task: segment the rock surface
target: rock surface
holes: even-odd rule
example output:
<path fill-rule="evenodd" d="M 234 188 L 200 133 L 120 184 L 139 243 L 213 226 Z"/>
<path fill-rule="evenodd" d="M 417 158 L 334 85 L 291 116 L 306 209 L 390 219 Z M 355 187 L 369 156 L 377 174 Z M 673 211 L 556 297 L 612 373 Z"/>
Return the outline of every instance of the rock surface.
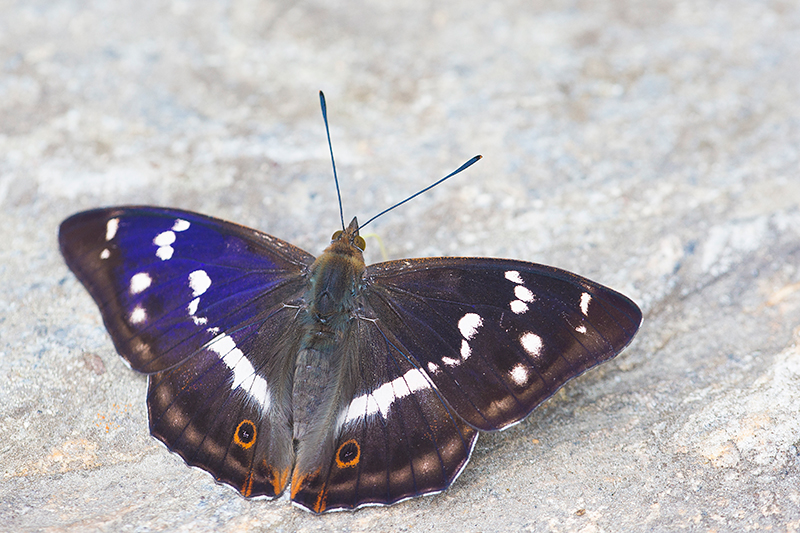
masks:
<path fill-rule="evenodd" d="M 797 531 L 800 527 L 800 64 L 800 7 L 785 1 L 676 2 L 444 1 L 411 5 L 390 2 L 124 1 L 110 2 L 0 2 L 0 243 L 0 529 L 20 531 L 539 531 L 748 530 Z M 158 204 L 191 209 L 256 227 L 318 254 L 337 225 L 338 215 L 317 95 L 326 90 L 346 216 L 367 217 L 427 185 L 478 152 L 486 158 L 459 177 L 374 223 L 391 256 L 478 255 L 512 257 L 561 266 L 618 289 L 640 303 L 646 317 L 636 341 L 616 359 L 571 382 L 522 423 L 504 432 L 481 436 L 470 464 L 448 492 L 387 507 L 312 517 L 281 501 L 247 501 L 181 461 L 148 435 L 144 396 L 147 379 L 128 370 L 116 354 L 93 302 L 62 262 L 55 239 L 59 222 L 77 210 L 116 204 Z"/>

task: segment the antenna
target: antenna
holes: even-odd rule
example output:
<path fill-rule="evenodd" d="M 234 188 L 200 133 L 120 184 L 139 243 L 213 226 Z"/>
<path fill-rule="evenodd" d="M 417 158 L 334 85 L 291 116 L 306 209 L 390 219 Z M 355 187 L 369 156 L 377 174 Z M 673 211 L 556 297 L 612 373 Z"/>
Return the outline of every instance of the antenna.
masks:
<path fill-rule="evenodd" d="M 341 224 L 342 224 L 342 230 L 345 231 L 345 227 L 340 189 L 338 181 L 338 177 L 336 169 L 329 128 L 327 116 L 327 108 L 324 94 L 320 89 L 319 93 L 321 109 L 325 126 L 329 148 L 331 159 L 339 207 Z"/>
<path fill-rule="evenodd" d="M 382 211 L 359 226 L 360 230 L 376 219 L 386 213 L 398 207 L 433 188 L 448 179 L 465 170 L 483 157 L 481 155 L 477 155 L 472 158 L 463 164 L 457 169 L 434 183 L 401 201 Z M 325 126 L 331 159 L 338 200 L 342 230 L 345 231 L 345 227 L 341 195 L 335 163 L 331 140 L 327 115 L 327 108 L 324 94 L 320 89 L 319 93 L 321 109 Z"/>
<path fill-rule="evenodd" d="M 451 177 L 465 170 L 483 157 L 481 155 L 477 155 L 472 158 L 463 164 L 457 169 L 446 176 L 405 199 L 397 203 L 374 216 L 359 226 L 359 230 L 363 228 L 376 219 L 386 213 L 398 207 L 438 185 Z"/>

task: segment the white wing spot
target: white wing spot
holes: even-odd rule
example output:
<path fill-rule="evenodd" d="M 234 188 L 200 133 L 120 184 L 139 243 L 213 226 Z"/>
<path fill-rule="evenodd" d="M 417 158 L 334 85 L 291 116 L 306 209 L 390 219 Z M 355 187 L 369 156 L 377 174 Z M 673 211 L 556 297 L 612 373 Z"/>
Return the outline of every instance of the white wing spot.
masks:
<path fill-rule="evenodd" d="M 587 332 L 587 329 L 585 325 L 581 325 L 575 328 L 575 331 L 579 333 L 584 334 Z"/>
<path fill-rule="evenodd" d="M 147 314 L 144 308 L 139 305 L 134 308 L 129 317 L 129 321 L 134 324 L 141 324 L 147 320 Z"/>
<path fill-rule="evenodd" d="M 158 234 L 154 239 L 152 243 L 159 247 L 155 254 L 163 261 L 171 259 L 174 253 L 174 248 L 170 245 L 175 242 L 176 236 L 174 232 L 170 230 Z"/>
<path fill-rule="evenodd" d="M 529 370 L 526 366 L 522 364 L 518 364 L 510 371 L 509 375 L 514 383 L 519 386 L 524 386 L 528 382 L 529 374 L 530 374 Z"/>
<path fill-rule="evenodd" d="M 435 373 L 439 372 L 439 368 L 435 363 L 431 362 L 430 361 L 427 365 L 429 372 L 434 373 Z"/>
<path fill-rule="evenodd" d="M 187 312 L 188 310 L 189 315 L 194 315 L 197 311 L 200 299 L 198 296 L 191 301 L 187 307 Z"/>
<path fill-rule="evenodd" d="M 521 336 L 519 341 L 524 350 L 530 355 L 535 357 L 541 355 L 543 344 L 541 337 L 531 332 L 526 332 Z"/>
<path fill-rule="evenodd" d="M 510 302 L 510 307 L 512 311 L 516 314 L 522 314 L 528 311 L 528 306 L 525 302 L 518 300 L 514 300 Z"/>
<path fill-rule="evenodd" d="M 461 348 L 460 353 L 462 360 L 463 361 L 467 360 L 471 355 L 472 354 L 472 350 L 467 340 L 462 340 Z"/>
<path fill-rule="evenodd" d="M 192 319 L 195 325 L 205 325 L 208 321 L 207 317 L 195 316 L 197 311 L 200 299 L 198 296 L 191 301 L 187 307 L 187 311 L 189 315 Z M 211 328 L 207 330 L 215 334 L 218 332 L 210 330 L 215 328 Z"/>
<path fill-rule="evenodd" d="M 107 221 L 106 232 L 106 241 L 111 241 L 115 236 L 119 226 L 119 218 L 112 218 Z"/>
<path fill-rule="evenodd" d="M 159 248 L 156 252 L 156 256 L 160 258 L 163 262 L 164 261 L 171 259 L 174 253 L 174 249 L 170 246 L 164 246 Z"/>
<path fill-rule="evenodd" d="M 592 299 L 589 293 L 584 292 L 581 296 L 580 308 L 584 316 L 588 316 L 588 311 L 589 305 Z"/>
<path fill-rule="evenodd" d="M 188 221 L 181 219 L 176 219 L 171 231 L 180 232 L 184 231 L 190 227 L 190 223 Z"/>
<path fill-rule="evenodd" d="M 212 283 L 210 278 L 204 270 L 198 270 L 190 273 L 188 277 L 189 279 L 189 285 L 195 298 L 191 301 L 187 307 L 188 314 L 190 315 L 195 325 L 205 325 L 208 321 L 207 317 L 195 316 L 200 302 L 200 296 L 206 292 Z"/>
<path fill-rule="evenodd" d="M 174 232 L 170 230 L 158 234 L 153 240 L 153 244 L 160 247 L 163 246 L 168 246 L 174 243 L 176 239 L 176 236 Z"/>
<path fill-rule="evenodd" d="M 518 299 L 529 303 L 534 302 L 535 298 L 532 292 L 527 288 L 521 285 L 517 285 L 514 289 L 514 294 Z"/>
<path fill-rule="evenodd" d="M 110 253 L 109 249 L 106 248 L 101 251 L 100 258 L 104 260 L 109 258 L 110 257 Z"/>
<path fill-rule="evenodd" d="M 506 271 L 504 275 L 506 279 L 514 283 L 518 284 L 522 284 L 524 283 L 519 272 L 517 271 Z"/>
<path fill-rule="evenodd" d="M 478 314 L 472 313 L 467 313 L 458 321 L 458 327 L 462 335 L 465 339 L 470 340 L 475 336 L 478 330 L 483 324 L 483 320 Z"/>
<path fill-rule="evenodd" d="M 209 349 L 221 356 L 222 360 L 233 373 L 232 389 L 239 388 L 247 392 L 252 399 L 258 403 L 263 410 L 268 408 L 271 400 L 266 380 L 257 374 L 253 366 L 231 337 L 222 333 L 207 344 Z"/>
<path fill-rule="evenodd" d="M 386 418 L 394 402 L 420 390 L 433 388 L 426 374 L 421 369 L 413 368 L 401 376 L 378 387 L 369 393 L 359 396 L 352 400 L 346 410 L 345 423 L 350 421 L 357 420 L 364 416 L 370 416 L 380 413 L 382 417 Z"/>
<path fill-rule="evenodd" d="M 189 273 L 189 285 L 192 290 L 193 296 L 197 297 L 205 293 L 212 284 L 211 280 L 207 273 L 203 270 L 197 270 Z"/>
<path fill-rule="evenodd" d="M 461 363 L 461 359 L 457 359 L 445 356 L 443 356 L 442 358 L 441 356 L 441 361 L 444 365 L 452 367 L 457 365 Z"/>
<path fill-rule="evenodd" d="M 130 294 L 138 294 L 147 289 L 152 284 L 152 279 L 148 273 L 143 272 L 139 272 L 131 277 L 130 284 Z"/>

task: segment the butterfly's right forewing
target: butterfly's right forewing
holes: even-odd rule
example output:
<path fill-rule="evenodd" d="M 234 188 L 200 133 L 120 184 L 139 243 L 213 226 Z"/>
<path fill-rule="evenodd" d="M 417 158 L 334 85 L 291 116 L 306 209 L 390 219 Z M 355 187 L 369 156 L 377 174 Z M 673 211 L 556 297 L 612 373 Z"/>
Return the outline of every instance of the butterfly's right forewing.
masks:
<path fill-rule="evenodd" d="M 571 378 L 616 355 L 631 341 L 641 322 L 641 311 L 630 299 L 608 288 L 576 275 L 556 268 L 519 261 L 475 258 L 430 258 L 373 264 L 367 270 L 367 301 L 382 327 L 394 335 L 405 353 L 426 373 L 455 412 L 472 426 L 481 430 L 496 430 L 521 420 Z"/>

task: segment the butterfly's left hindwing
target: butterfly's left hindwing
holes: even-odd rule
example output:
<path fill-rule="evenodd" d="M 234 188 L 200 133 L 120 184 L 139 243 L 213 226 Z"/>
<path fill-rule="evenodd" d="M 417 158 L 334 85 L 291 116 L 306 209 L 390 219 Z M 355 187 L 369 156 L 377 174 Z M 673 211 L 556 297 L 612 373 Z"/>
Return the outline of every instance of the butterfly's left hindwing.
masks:
<path fill-rule="evenodd" d="M 65 260 L 96 301 L 119 353 L 138 371 L 150 374 L 148 400 L 151 432 L 190 464 L 208 470 L 217 480 L 235 486 L 243 495 L 274 497 L 284 491 L 293 461 L 291 430 L 291 372 L 301 333 L 294 318 L 306 284 L 305 273 L 314 256 L 268 235 L 241 226 L 186 211 L 145 207 L 122 207 L 82 212 L 64 221 L 58 237 Z"/>
<path fill-rule="evenodd" d="M 208 470 L 219 481 L 233 486 L 246 497 L 259 496 L 274 497 L 281 494 L 289 478 L 293 462 L 291 415 L 291 381 L 285 378 L 291 375 L 300 334 L 294 323 L 296 309 L 277 305 L 263 313 L 258 321 L 252 321 L 216 338 L 184 363 L 167 371 L 149 376 L 148 405 L 151 433 L 184 458 L 187 464 Z"/>

